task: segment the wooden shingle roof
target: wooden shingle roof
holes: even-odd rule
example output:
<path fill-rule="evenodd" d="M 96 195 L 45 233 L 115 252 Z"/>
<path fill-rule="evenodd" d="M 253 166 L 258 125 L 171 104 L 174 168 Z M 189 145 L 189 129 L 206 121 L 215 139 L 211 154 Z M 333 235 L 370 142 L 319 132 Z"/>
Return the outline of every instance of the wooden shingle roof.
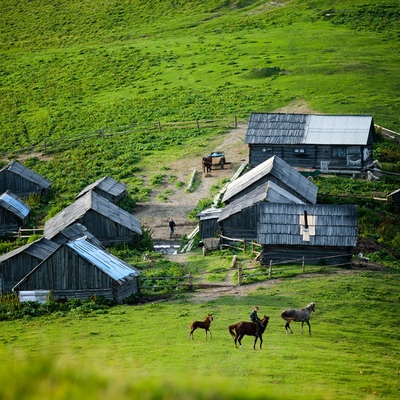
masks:
<path fill-rule="evenodd" d="M 46 179 L 40 175 L 36 173 L 30 169 L 24 166 L 17 161 L 13 161 L 2 169 L 1 168 L 0 173 L 7 171 L 20 176 L 27 180 L 32 182 L 38 185 L 44 189 L 48 189 L 51 185 L 51 182 Z"/>
<path fill-rule="evenodd" d="M 125 227 L 138 235 L 142 235 L 141 225 L 138 219 L 131 214 L 116 205 L 110 201 L 92 191 L 88 192 L 45 223 L 44 231 L 45 237 L 51 239 L 61 231 L 72 224 L 76 222 L 86 214 L 90 210 L 92 210 L 112 221 L 120 225 Z"/>
<path fill-rule="evenodd" d="M 270 174 L 280 181 L 286 186 L 298 193 L 309 202 L 315 204 L 317 197 L 318 187 L 300 173 L 294 169 L 287 163 L 277 156 L 273 156 L 249 171 L 237 179 L 233 181 L 228 185 L 221 202 L 225 202 L 238 194 L 246 188 L 254 184 L 261 179 Z"/>
<path fill-rule="evenodd" d="M 85 187 L 75 198 L 79 198 L 91 190 L 95 189 L 95 188 L 99 189 L 104 192 L 109 194 L 114 197 L 118 197 L 122 195 L 122 194 L 126 192 L 126 185 L 121 183 L 117 181 L 111 177 L 106 176 Z"/>

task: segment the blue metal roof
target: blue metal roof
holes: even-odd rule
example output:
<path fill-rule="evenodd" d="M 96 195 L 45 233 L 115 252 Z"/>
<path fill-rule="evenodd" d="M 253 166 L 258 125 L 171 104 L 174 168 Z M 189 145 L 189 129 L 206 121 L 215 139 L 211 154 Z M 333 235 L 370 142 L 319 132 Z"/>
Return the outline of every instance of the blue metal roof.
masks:
<path fill-rule="evenodd" d="M 0 204 L 4 205 L 11 211 L 15 214 L 19 216 L 23 219 L 28 215 L 30 211 L 30 207 L 28 206 L 21 200 L 16 196 L 12 195 L 10 191 L 8 191 L 0 195 Z"/>
<path fill-rule="evenodd" d="M 84 239 L 79 239 L 66 243 L 66 245 L 86 260 L 100 269 L 116 281 L 124 281 L 124 280 L 139 276 L 140 272 L 128 264 L 104 250 L 97 247 Z"/>

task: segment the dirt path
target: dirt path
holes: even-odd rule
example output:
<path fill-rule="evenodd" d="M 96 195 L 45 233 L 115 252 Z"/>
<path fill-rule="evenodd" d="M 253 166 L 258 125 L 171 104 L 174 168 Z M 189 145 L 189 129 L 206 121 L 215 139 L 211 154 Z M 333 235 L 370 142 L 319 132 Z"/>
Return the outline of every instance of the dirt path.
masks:
<path fill-rule="evenodd" d="M 152 190 L 151 198 L 149 202 L 143 203 L 138 203 L 131 212 L 140 220 L 143 228 L 148 229 L 152 232 L 152 236 L 155 243 L 170 243 L 179 244 L 181 238 L 185 235 L 189 235 L 198 224 L 188 220 L 188 215 L 197 205 L 200 200 L 211 197 L 210 191 L 213 185 L 219 183 L 224 179 L 230 179 L 240 165 L 248 162 L 248 149 L 244 142 L 247 126 L 243 124 L 234 129 L 221 137 L 221 142 L 217 149 L 209 149 L 209 152 L 220 150 L 225 151 L 226 161 L 230 163 L 223 170 L 219 169 L 214 169 L 209 173 L 203 174 L 201 160 L 198 156 L 191 159 L 179 160 L 169 165 L 168 175 L 176 176 L 176 181 L 189 182 L 194 170 L 196 171 L 201 180 L 201 184 L 193 193 L 189 193 L 184 190 L 187 188 L 177 189 L 173 183 L 168 183 L 158 190 Z M 173 241 L 169 239 L 168 221 L 169 216 L 173 218 L 177 225 L 175 229 L 175 233 Z M 167 201 L 161 203 L 157 198 L 160 192 L 165 192 L 165 190 L 170 190 Z"/>

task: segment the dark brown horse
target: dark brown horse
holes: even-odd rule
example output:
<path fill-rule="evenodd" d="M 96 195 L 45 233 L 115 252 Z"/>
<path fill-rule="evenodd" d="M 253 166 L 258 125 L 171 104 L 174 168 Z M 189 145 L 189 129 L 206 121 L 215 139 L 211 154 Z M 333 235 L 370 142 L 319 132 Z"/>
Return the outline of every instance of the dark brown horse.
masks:
<path fill-rule="evenodd" d="M 212 314 L 208 314 L 204 321 L 193 321 L 190 326 L 189 341 L 191 336 L 194 341 L 193 332 L 198 328 L 205 329 L 206 337 L 207 340 L 207 332 L 211 333 L 210 334 L 210 340 L 212 337 L 211 332 L 209 328 L 212 321 L 213 321 L 213 317 Z"/>
<path fill-rule="evenodd" d="M 212 157 L 210 156 L 206 156 L 208 157 L 203 157 L 202 160 L 203 173 L 210 172 L 212 168 Z"/>
<path fill-rule="evenodd" d="M 303 334 L 303 329 L 304 321 L 308 325 L 309 329 L 309 333 L 311 336 L 311 327 L 309 321 L 311 316 L 311 312 L 315 312 L 316 305 L 313 301 L 305 307 L 300 310 L 290 309 L 285 310 L 281 314 L 282 319 L 286 321 L 285 327 L 286 333 L 294 333 L 290 327 L 290 323 L 293 321 L 298 322 L 302 322 L 301 327 L 301 334 Z"/>
<path fill-rule="evenodd" d="M 253 349 L 255 349 L 256 343 L 258 338 L 260 339 L 260 348 L 261 350 L 263 341 L 262 336 L 267 326 L 269 321 L 269 317 L 264 315 L 263 319 L 261 320 L 258 335 L 258 337 L 255 335 L 256 331 L 256 324 L 252 322 L 241 321 L 236 324 L 230 325 L 228 328 L 230 333 L 234 340 L 235 346 L 237 349 L 237 341 L 242 349 L 241 339 L 246 335 L 255 336 L 255 338 Z"/>

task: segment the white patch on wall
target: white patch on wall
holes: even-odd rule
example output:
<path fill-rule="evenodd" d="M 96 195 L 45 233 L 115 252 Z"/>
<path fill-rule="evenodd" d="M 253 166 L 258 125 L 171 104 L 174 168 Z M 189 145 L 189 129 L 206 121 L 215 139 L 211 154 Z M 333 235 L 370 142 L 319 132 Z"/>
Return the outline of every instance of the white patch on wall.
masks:
<path fill-rule="evenodd" d="M 315 228 L 317 217 L 316 215 L 308 215 L 306 211 L 301 215 L 299 216 L 300 234 L 301 235 L 302 235 L 304 241 L 308 242 L 310 240 L 310 236 L 315 236 Z"/>

